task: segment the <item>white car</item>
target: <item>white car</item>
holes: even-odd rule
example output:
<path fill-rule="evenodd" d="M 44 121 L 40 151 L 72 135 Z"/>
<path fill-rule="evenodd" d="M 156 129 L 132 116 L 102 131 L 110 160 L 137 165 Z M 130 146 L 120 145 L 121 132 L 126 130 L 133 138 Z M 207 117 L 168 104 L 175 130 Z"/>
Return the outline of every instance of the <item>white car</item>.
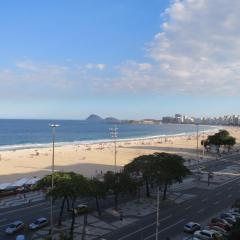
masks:
<path fill-rule="evenodd" d="M 194 233 L 196 231 L 201 229 L 201 225 L 197 223 L 193 222 L 190 222 L 184 225 L 184 232 L 190 233 Z"/>
<path fill-rule="evenodd" d="M 229 208 L 229 213 L 236 213 L 240 214 L 240 209 L 236 208 L 231 208 L 230 210 Z"/>
<path fill-rule="evenodd" d="M 230 214 L 236 218 L 236 220 L 239 220 L 240 218 L 240 213 L 238 212 L 229 212 Z"/>
<path fill-rule="evenodd" d="M 222 228 L 218 226 L 210 226 L 212 227 L 207 227 L 204 229 L 209 230 L 210 230 L 216 233 L 216 234 L 220 239 L 224 237 L 225 236 L 227 236 L 227 231 Z"/>
<path fill-rule="evenodd" d="M 36 221 L 30 224 L 29 225 L 29 229 L 31 230 L 35 230 L 43 227 L 47 225 L 48 224 L 48 220 L 45 218 L 43 217 L 36 220 Z"/>
<path fill-rule="evenodd" d="M 23 229 L 24 227 L 24 223 L 21 221 L 16 221 L 14 222 L 7 227 L 5 231 L 7 234 L 13 234 Z"/>
<path fill-rule="evenodd" d="M 213 239 L 217 236 L 216 235 L 215 231 L 209 230 L 202 230 L 194 232 L 194 235 L 193 236 L 198 238 L 202 240 L 215 240 Z"/>

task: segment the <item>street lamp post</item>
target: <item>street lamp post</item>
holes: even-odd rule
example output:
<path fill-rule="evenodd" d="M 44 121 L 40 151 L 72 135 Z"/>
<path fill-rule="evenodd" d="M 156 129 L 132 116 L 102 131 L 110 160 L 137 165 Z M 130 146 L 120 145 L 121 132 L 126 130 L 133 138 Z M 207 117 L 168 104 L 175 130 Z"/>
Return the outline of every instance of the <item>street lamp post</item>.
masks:
<path fill-rule="evenodd" d="M 116 141 L 118 136 L 118 128 L 115 126 L 114 128 L 110 128 L 110 132 L 112 139 L 113 137 L 114 145 L 114 171 L 116 174 L 116 169 L 117 153 L 117 145 Z"/>
<path fill-rule="evenodd" d="M 204 131 L 203 134 L 203 143 L 202 141 L 203 145 L 202 143 L 203 147 L 202 154 L 202 158 L 204 159 L 205 154 L 204 156 L 205 152 L 204 139 Z"/>
<path fill-rule="evenodd" d="M 52 191 L 54 187 L 54 169 L 55 161 L 54 163 L 55 157 L 55 136 L 56 128 L 60 126 L 61 125 L 53 124 L 49 124 L 49 125 L 52 129 L 52 166 L 51 173 L 52 171 L 51 180 L 51 187 Z M 53 240 L 53 198 L 51 195 L 51 239 Z"/>
<path fill-rule="evenodd" d="M 197 159 L 198 173 L 199 175 L 199 125 L 200 124 L 196 123 L 197 131 L 197 150 L 196 148 L 197 152 L 196 151 L 197 154 Z"/>
<path fill-rule="evenodd" d="M 157 210 L 156 219 L 157 217 L 156 222 L 156 240 L 158 240 L 159 228 L 159 210 L 160 196 L 160 190 L 158 185 L 157 190 Z"/>

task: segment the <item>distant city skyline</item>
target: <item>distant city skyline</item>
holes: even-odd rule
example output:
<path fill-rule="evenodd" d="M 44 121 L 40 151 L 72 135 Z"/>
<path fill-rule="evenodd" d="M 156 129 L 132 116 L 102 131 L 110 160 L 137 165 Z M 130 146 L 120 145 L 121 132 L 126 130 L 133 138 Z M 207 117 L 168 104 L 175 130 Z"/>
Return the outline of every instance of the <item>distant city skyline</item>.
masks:
<path fill-rule="evenodd" d="M 122 119 L 160 118 L 167 115 L 172 115 L 178 112 L 199 117 L 204 116 L 218 116 L 238 114 L 240 102 L 240 32 L 239 28 L 240 20 L 239 12 L 240 2 L 236 0 L 229 1 L 219 0 L 159 0 L 147 1 L 143 0 L 101 1 L 84 0 L 58 1 L 27 1 L 21 2 L 15 0 L 0 3 L 0 26 L 1 30 L 0 49 L 0 118 L 53 119 L 83 119 L 92 113 L 106 117 L 111 116 Z"/>

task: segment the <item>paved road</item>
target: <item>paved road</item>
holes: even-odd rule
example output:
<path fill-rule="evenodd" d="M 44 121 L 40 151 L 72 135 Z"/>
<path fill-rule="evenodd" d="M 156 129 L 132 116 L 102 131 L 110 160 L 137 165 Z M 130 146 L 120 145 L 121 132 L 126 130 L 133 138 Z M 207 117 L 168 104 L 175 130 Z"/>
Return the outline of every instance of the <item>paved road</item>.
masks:
<path fill-rule="evenodd" d="M 230 182 L 224 183 L 219 187 L 213 190 L 197 190 L 198 197 L 191 200 L 175 206 L 169 209 L 160 209 L 160 218 L 159 239 L 163 239 L 167 236 L 173 237 L 182 231 L 182 227 L 184 223 L 191 220 L 198 221 L 204 221 L 208 217 L 230 206 L 235 199 L 240 196 L 240 177 Z M 26 204 L 18 207 L 7 208 L 0 211 L 0 240 L 11 240 L 16 238 L 14 237 L 8 237 L 4 234 L 4 230 L 9 223 L 16 220 L 21 219 L 27 224 L 31 223 L 33 220 L 43 216 L 49 218 L 50 206 L 50 202 L 45 200 L 37 203 Z M 153 214 L 142 219 L 136 223 L 128 226 L 106 236 L 106 240 L 124 240 L 154 239 L 155 233 L 155 226 L 156 216 Z M 218 171 L 233 163 L 230 163 L 240 158 L 240 155 L 227 156 L 228 160 L 218 160 L 211 162 L 203 163 L 203 165 Z M 103 207 L 111 207 L 113 203 L 111 197 L 102 203 L 104 203 Z M 55 218 L 57 218 L 59 211 L 59 203 L 55 203 L 54 208 Z M 90 201 L 90 205 L 94 206 L 94 201 Z M 27 233 L 29 237 L 32 234 Z M 191 189 L 187 192 L 191 193 Z M 84 203 L 87 200 L 83 200 Z"/>
<path fill-rule="evenodd" d="M 175 206 L 173 208 L 165 210 L 160 208 L 160 216 L 159 239 L 165 239 L 168 235 L 168 237 L 172 238 L 182 232 L 183 226 L 186 222 L 191 221 L 204 222 L 206 218 L 217 214 L 222 210 L 228 208 L 233 202 L 236 198 L 240 196 L 240 177 L 232 181 L 223 184 L 219 187 L 213 190 L 202 190 L 197 197 L 191 200 Z M 154 240 L 156 231 L 156 213 L 149 216 L 132 225 L 119 230 L 104 237 L 108 240 Z"/>
<path fill-rule="evenodd" d="M 50 219 L 50 200 L 45 200 L 37 203 L 26 204 L 21 206 L 8 208 L 0 210 L 0 240 L 15 240 L 16 235 L 12 236 L 7 236 L 4 231 L 7 226 L 12 222 L 16 220 L 23 220 L 26 226 L 31 223 L 38 218 L 43 217 Z M 109 196 L 105 199 L 99 202 L 102 209 L 112 207 L 114 202 L 113 200 L 113 196 Z M 78 200 L 76 204 L 87 203 L 91 209 L 95 209 L 95 200 L 91 199 L 92 200 L 86 199 L 81 199 L 83 200 Z M 54 210 L 54 219 L 57 221 L 59 214 L 60 206 L 60 202 L 55 202 L 53 210 Z M 25 228 L 26 229 L 18 234 L 24 233 L 30 240 L 33 233 Z M 126 196 L 121 196 L 118 203 L 122 203 L 129 200 Z M 70 218 L 70 214 L 66 210 L 63 219 Z"/>
<path fill-rule="evenodd" d="M 160 209 L 160 213 L 159 239 L 163 240 L 167 237 L 174 239 L 182 233 L 183 227 L 184 224 L 189 221 L 203 222 L 210 217 L 216 215 L 224 209 L 229 208 L 236 198 L 240 198 L 240 177 L 236 177 L 236 178 L 220 184 L 217 188 L 209 190 L 202 190 L 198 189 L 197 193 L 197 197 L 183 203 L 175 206 L 170 209 Z M 125 227 L 105 236 L 106 240 L 154 240 L 156 237 L 156 213 L 151 215 L 129 226 Z M 202 164 L 215 171 L 218 171 L 232 164 L 232 161 L 237 161 L 240 157 L 238 154 L 230 155 L 219 160 L 218 160 Z M 190 189 L 187 193 L 191 193 Z"/>

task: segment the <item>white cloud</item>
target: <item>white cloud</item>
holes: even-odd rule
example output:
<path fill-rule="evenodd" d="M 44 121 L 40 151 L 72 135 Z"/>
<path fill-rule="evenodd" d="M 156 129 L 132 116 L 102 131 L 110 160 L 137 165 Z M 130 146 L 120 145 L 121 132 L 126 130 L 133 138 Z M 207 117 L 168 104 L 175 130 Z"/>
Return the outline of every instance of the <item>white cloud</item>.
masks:
<path fill-rule="evenodd" d="M 95 78 L 94 74 L 83 65 L 75 64 L 71 62 L 67 62 L 63 64 L 53 64 L 47 63 L 37 62 L 30 60 L 24 60 L 22 61 L 18 61 L 12 66 L 7 69 L 0 69 L 0 98 L 8 99 L 19 98 L 31 98 L 36 97 L 41 98 L 70 97 L 77 97 L 82 93 L 86 93 L 90 91 L 93 87 L 93 83 Z M 97 66 L 102 69 L 104 66 Z"/>
<path fill-rule="evenodd" d="M 174 0 L 162 15 L 164 20 L 161 26 L 161 31 L 154 36 L 153 40 L 147 47 L 147 54 L 150 59 L 149 63 L 138 63 L 135 61 L 127 61 L 119 67 L 120 75 L 113 81 L 113 85 L 123 89 L 136 90 L 149 90 L 153 89 L 159 92 L 168 92 L 188 94 L 221 94 L 226 95 L 239 94 L 240 90 L 240 32 L 239 28 L 240 22 L 240 13 L 239 15 L 240 4 L 240 0 L 233 0 L 229 1 L 223 0 Z M 143 74 L 142 70 L 147 70 Z"/>
<path fill-rule="evenodd" d="M 155 91 L 161 93 L 175 93 L 201 95 L 205 94 L 208 95 L 214 94 L 223 95 L 239 95 L 240 91 L 240 13 L 239 15 L 240 4 L 240 0 L 174 0 L 162 15 L 163 19 L 159 32 L 155 34 L 152 41 L 146 47 L 147 60 L 140 62 L 133 60 L 128 60 L 108 71 L 104 71 L 108 65 L 101 63 L 90 63 L 78 65 L 72 61 L 62 65 L 56 64 L 50 64 L 36 63 L 32 61 L 20 61 L 16 63 L 16 69 L 4 69 L 0 70 L 0 82 L 1 86 L 20 82 L 29 83 L 33 83 L 37 86 L 50 86 L 56 89 L 65 88 L 75 91 L 78 89 L 85 91 L 131 91 L 135 92 L 144 91 Z M 0 88 L 0 92 L 6 92 L 4 88 Z M 2 84 L 7 78 L 7 83 Z"/>
<path fill-rule="evenodd" d="M 169 8 L 164 12 L 165 21 L 162 26 L 162 31 L 155 35 L 154 39 L 148 49 L 148 53 L 156 63 L 160 65 L 159 77 L 164 77 L 162 81 L 168 84 L 169 88 L 177 92 L 180 90 L 187 93 L 202 93 L 237 94 L 240 89 L 240 57 L 240 29 L 239 31 L 240 17 L 239 13 L 240 5 L 240 1 L 236 0 L 229 1 L 221 0 L 179 0 L 173 2 Z"/>
<path fill-rule="evenodd" d="M 95 64 L 91 63 L 89 63 L 85 65 L 86 69 L 90 69 L 91 71 L 91 69 L 104 70 L 106 68 L 106 64 L 100 63 Z"/>
<path fill-rule="evenodd" d="M 104 64 L 96 64 L 96 68 L 100 70 L 102 70 L 106 68 L 106 65 Z"/>

